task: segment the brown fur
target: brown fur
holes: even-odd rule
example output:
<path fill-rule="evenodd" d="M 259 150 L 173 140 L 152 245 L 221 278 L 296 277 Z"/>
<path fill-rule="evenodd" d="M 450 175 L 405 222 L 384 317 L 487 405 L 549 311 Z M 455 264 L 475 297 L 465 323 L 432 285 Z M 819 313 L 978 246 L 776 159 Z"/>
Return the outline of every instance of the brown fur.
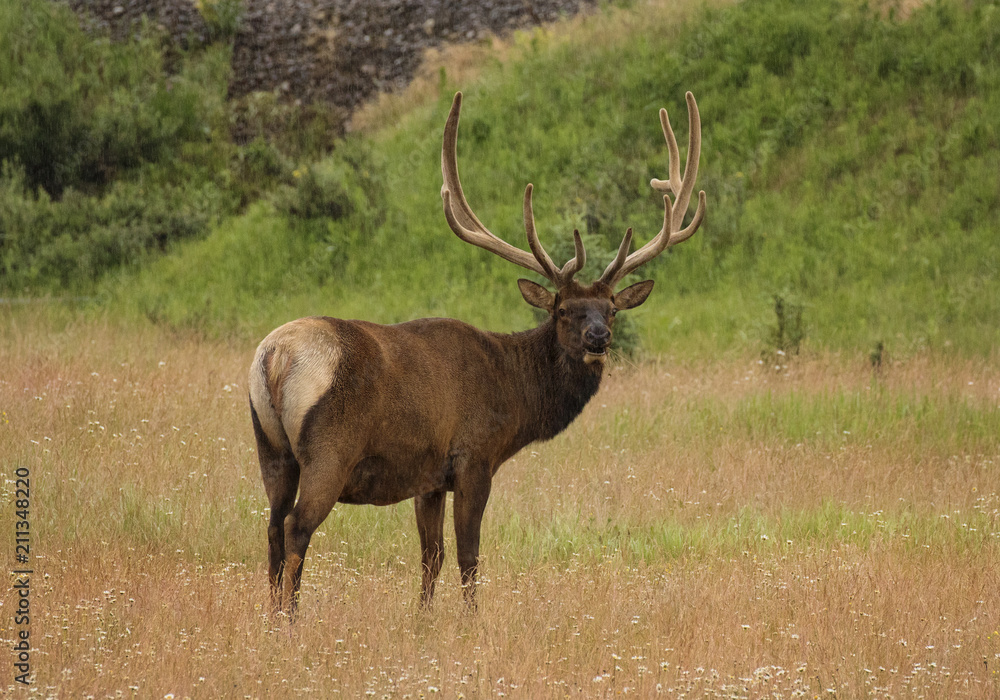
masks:
<path fill-rule="evenodd" d="M 664 194 L 664 227 L 648 244 L 630 255 L 631 229 L 627 231 L 617 255 L 596 283 L 585 287 L 572 279 L 587 261 L 582 236 L 574 231 L 575 257 L 558 269 L 538 241 L 531 204 L 532 185 L 526 187 L 523 210 L 530 254 L 494 236 L 475 215 L 463 194 L 457 168 L 456 144 L 462 95 L 455 94 L 442 145 L 443 202 L 446 220 L 459 238 L 545 277 L 556 287 L 555 293 L 524 278 L 517 283 L 526 302 L 549 312 L 549 318 L 535 330 L 509 335 L 489 333 L 452 319 L 422 319 L 391 326 L 329 318 L 305 318 L 281 326 L 261 341 L 249 374 L 250 405 L 263 481 L 272 510 L 268 529 L 269 577 L 275 607 L 295 608 L 306 550 L 312 535 L 337 502 L 384 505 L 414 498 L 423 561 L 422 601 L 430 602 L 443 559 L 443 518 L 446 492 L 454 492 L 454 520 L 459 567 L 467 601 L 474 602 L 481 522 L 498 466 L 530 442 L 552 438 L 572 422 L 599 387 L 616 311 L 640 306 L 652 291 L 652 281 L 640 282 L 614 294 L 614 288 L 625 275 L 696 231 L 704 215 L 705 195 L 700 191 L 697 213 L 688 228 L 679 229 L 693 189 L 700 145 L 700 122 L 693 95 L 686 93 L 691 124 L 688 164 L 681 179 L 676 142 L 663 109 L 661 123 L 670 153 L 670 181 L 653 180 L 653 187 L 676 194 L 674 203 Z"/>
<path fill-rule="evenodd" d="M 534 330 L 510 335 L 489 333 L 452 319 L 422 319 L 392 326 L 328 318 L 303 318 L 280 327 L 261 342 L 249 374 L 250 397 L 263 479 L 271 507 L 269 574 L 277 606 L 295 599 L 308 540 L 337 502 L 385 505 L 414 497 L 425 562 L 423 599 L 429 602 L 443 555 L 444 493 L 455 492 L 455 523 L 462 579 L 471 600 L 477 563 L 480 526 L 492 479 L 501 463 L 532 441 L 552 438 L 575 418 L 599 386 L 604 363 L 588 361 L 586 332 L 597 326 L 610 329 L 615 298 L 606 284 L 585 288 L 573 281 L 556 295 L 551 318 Z"/>

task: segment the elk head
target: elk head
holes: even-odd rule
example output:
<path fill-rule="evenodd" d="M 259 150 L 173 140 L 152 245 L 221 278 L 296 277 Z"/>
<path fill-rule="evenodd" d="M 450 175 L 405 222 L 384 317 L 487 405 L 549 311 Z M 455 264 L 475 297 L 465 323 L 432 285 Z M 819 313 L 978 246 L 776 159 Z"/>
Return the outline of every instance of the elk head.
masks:
<path fill-rule="evenodd" d="M 668 180 L 651 180 L 651 186 L 664 195 L 664 222 L 660 232 L 640 249 L 630 253 L 632 229 L 627 230 L 616 256 L 597 281 L 588 286 L 582 285 L 573 278 L 585 265 L 586 253 L 579 231 L 574 231 L 575 256 L 561 268 L 557 267 L 539 242 L 532 210 L 532 183 L 526 186 L 523 205 L 524 222 L 530 253 L 508 243 L 491 233 L 474 214 L 464 195 L 458 174 L 456 144 L 463 93 L 457 92 L 446 124 L 442 149 L 442 198 L 447 221 L 459 238 L 544 277 L 556 288 L 554 292 L 528 279 L 518 279 L 518 286 L 526 303 L 548 312 L 555 324 L 559 344 L 567 358 L 590 364 L 602 365 L 612 338 L 612 328 L 616 312 L 640 306 L 652 291 L 653 280 L 641 281 L 615 293 L 615 286 L 626 276 L 670 247 L 687 239 L 697 231 L 705 214 L 705 192 L 700 190 L 697 210 L 689 225 L 681 229 L 697 176 L 701 140 L 700 117 L 695 99 L 690 92 L 686 93 L 690 127 L 687 158 L 683 178 L 680 174 L 678 146 L 665 109 L 660 110 L 660 122 L 669 151 Z"/>

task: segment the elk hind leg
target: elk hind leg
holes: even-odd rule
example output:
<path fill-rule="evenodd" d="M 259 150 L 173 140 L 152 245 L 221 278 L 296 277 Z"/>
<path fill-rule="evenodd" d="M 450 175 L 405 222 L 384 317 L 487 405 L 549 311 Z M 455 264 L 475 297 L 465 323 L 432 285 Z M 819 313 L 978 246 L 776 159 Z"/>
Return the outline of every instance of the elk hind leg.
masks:
<path fill-rule="evenodd" d="M 298 489 L 300 468 L 293 454 L 287 449 L 283 450 L 274 448 L 259 429 L 257 435 L 257 444 L 262 478 L 270 509 L 270 515 L 268 529 L 268 576 L 270 587 L 272 608 L 278 611 L 281 607 L 281 589 L 285 547 L 284 522 L 294 505 L 296 493 Z"/>
<path fill-rule="evenodd" d="M 444 558 L 444 548 L 443 525 L 447 492 L 441 491 L 419 496 L 414 498 L 417 524 L 420 539 L 422 555 L 422 584 L 421 605 L 429 606 L 433 597 L 435 584 L 440 572 Z"/>
<path fill-rule="evenodd" d="M 282 582 L 282 601 L 288 612 L 293 613 L 297 605 L 305 556 L 312 535 L 329 514 L 339 498 L 350 470 L 336 454 L 325 453 L 302 465 L 299 498 L 293 509 L 284 519 L 284 576 Z"/>

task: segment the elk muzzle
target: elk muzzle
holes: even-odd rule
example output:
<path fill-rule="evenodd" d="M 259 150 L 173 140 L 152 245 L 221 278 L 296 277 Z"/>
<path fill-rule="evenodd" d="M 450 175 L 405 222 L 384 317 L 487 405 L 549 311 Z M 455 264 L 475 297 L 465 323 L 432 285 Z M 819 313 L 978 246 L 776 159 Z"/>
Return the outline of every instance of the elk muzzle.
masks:
<path fill-rule="evenodd" d="M 602 322 L 594 322 L 587 327 L 583 334 L 584 356 L 584 362 L 589 364 L 595 362 L 599 362 L 603 363 L 607 356 L 607 349 L 610 344 L 612 335 L 610 329 Z"/>

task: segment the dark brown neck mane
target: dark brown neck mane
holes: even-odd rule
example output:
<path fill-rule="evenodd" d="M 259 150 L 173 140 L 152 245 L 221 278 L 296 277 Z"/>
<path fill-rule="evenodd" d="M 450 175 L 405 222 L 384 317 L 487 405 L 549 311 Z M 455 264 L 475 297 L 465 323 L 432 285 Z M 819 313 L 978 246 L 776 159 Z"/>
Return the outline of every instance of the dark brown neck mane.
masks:
<path fill-rule="evenodd" d="M 518 389 L 523 392 L 524 419 L 516 442 L 510 451 L 510 455 L 535 440 L 548 440 L 560 433 L 577 417 L 599 388 L 603 373 L 603 365 L 599 363 L 588 364 L 568 356 L 557 341 L 555 323 L 551 318 L 537 328 L 503 337 L 509 348 L 508 360 L 510 371 L 524 377 L 524 381 L 518 383 Z"/>

